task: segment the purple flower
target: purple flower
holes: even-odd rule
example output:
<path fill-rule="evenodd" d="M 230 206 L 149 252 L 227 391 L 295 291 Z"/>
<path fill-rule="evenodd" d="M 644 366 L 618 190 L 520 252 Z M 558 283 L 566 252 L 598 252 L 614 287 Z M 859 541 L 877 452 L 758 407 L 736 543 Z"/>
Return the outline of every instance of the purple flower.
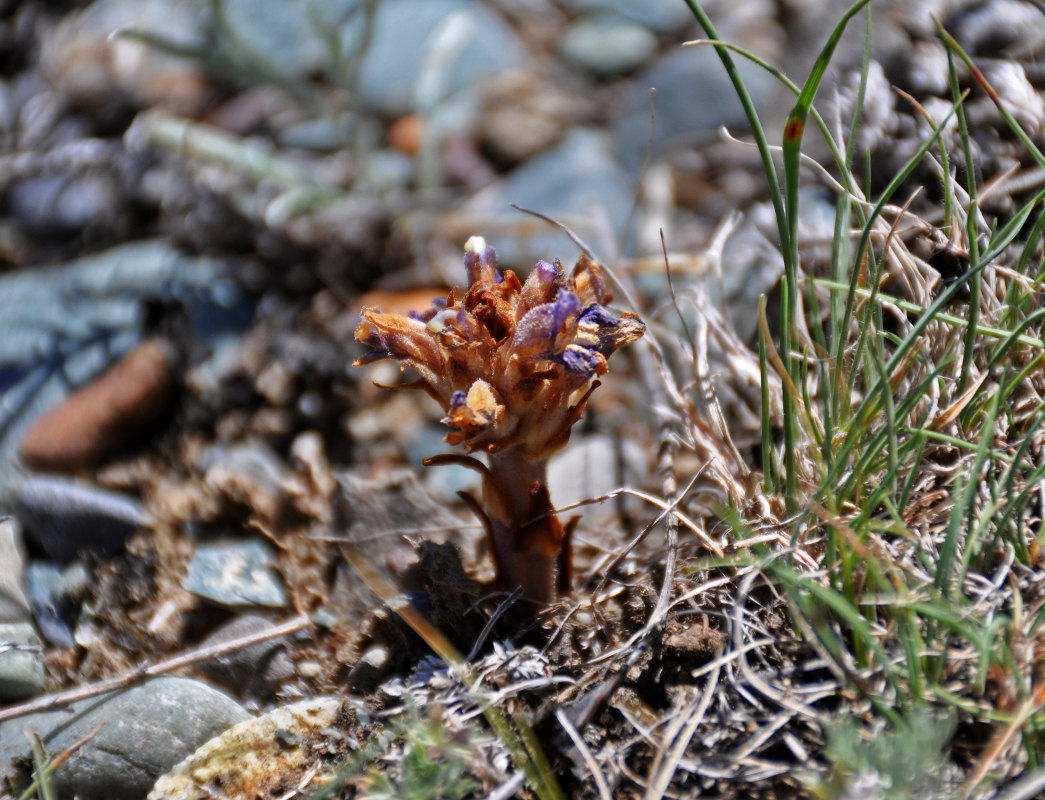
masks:
<path fill-rule="evenodd" d="M 445 302 L 436 302 L 426 311 L 403 316 L 364 308 L 355 338 L 372 348 L 357 364 L 390 357 L 417 371 L 421 378 L 408 386 L 425 390 L 446 408 L 447 442 L 488 455 L 488 466 L 464 456 L 447 457 L 473 465 L 483 473 L 483 504 L 473 504 L 487 528 L 500 582 L 506 589 L 521 585 L 531 598 L 548 601 L 569 587 L 569 524 L 562 526 L 553 513 L 546 484 L 546 461 L 565 444 L 599 376 L 607 373 L 607 359 L 618 347 L 641 337 L 646 329 L 636 315 L 611 313 L 604 305 L 610 300 L 598 263 L 583 255 L 568 276 L 559 262 L 540 261 L 523 284 L 513 271 L 498 272 L 495 252 L 478 236 L 466 243 L 465 265 L 469 283 L 466 292 L 453 291 Z"/>
<path fill-rule="evenodd" d="M 559 292 L 554 302 L 544 303 L 533 308 L 517 324 L 512 347 L 513 351 L 523 357 L 531 357 L 538 356 L 550 358 L 556 354 L 556 340 L 573 319 L 581 304 L 576 295 L 564 289 Z"/>

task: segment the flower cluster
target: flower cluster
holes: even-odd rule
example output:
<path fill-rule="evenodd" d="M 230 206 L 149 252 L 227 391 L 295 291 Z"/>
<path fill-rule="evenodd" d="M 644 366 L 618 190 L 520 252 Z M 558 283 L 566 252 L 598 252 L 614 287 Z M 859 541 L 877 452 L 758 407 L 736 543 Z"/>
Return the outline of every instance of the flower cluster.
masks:
<path fill-rule="evenodd" d="M 569 580 L 569 525 L 564 530 L 552 513 L 545 480 L 547 459 L 568 441 L 570 430 L 607 367 L 607 359 L 619 346 L 642 337 L 645 327 L 634 314 L 615 315 L 604 307 L 610 300 L 599 265 L 585 254 L 568 276 L 560 264 L 540 261 L 523 284 L 511 270 L 499 272 L 495 252 L 480 236 L 466 242 L 465 257 L 469 289 L 460 297 L 456 288 L 429 309 L 406 316 L 365 308 L 355 336 L 371 348 L 355 365 L 392 357 L 421 375 L 411 387 L 425 390 L 446 408 L 447 441 L 488 455 L 488 465 L 462 457 L 442 457 L 476 467 L 484 476 L 482 505 L 466 497 L 487 526 L 500 580 L 507 589 L 521 585 L 529 597 L 547 601 L 566 588 Z"/>

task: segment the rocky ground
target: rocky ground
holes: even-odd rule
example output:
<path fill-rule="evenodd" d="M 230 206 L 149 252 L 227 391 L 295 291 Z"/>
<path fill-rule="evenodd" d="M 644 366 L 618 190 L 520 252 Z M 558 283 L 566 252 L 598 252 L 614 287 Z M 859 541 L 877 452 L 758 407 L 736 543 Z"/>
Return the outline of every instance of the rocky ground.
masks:
<path fill-rule="evenodd" d="M 302 5 L 265 0 L 98 0 L 88 3 L 0 0 L 0 499 L 0 698 L 0 793 L 20 797 L 35 766 L 64 798 L 289 797 L 326 784 L 345 797 L 532 797 L 511 743 L 484 726 L 471 692 L 393 608 L 409 602 L 471 662 L 481 684 L 531 727 L 568 796 L 795 796 L 824 773 L 822 716 L 848 707 L 836 677 L 792 630 L 784 600 L 743 566 L 693 573 L 687 560 L 729 547 L 717 516 L 723 483 L 755 480 L 760 416 L 754 313 L 760 293 L 773 293 L 783 269 L 756 152 L 720 134 L 746 135 L 745 117 L 713 49 L 681 44 L 704 35 L 682 0 L 320 0 Z M 363 306 L 408 312 L 465 283 L 461 245 L 479 233 L 523 276 L 540 257 L 574 263 L 579 250 L 562 229 L 518 209 L 536 211 L 570 228 L 619 279 L 616 308 L 638 313 L 655 335 L 619 352 L 548 477 L 555 507 L 579 506 L 573 593 L 549 609 L 513 608 L 482 586 L 492 576 L 481 530 L 456 493 L 476 489 L 475 473 L 456 464 L 425 468 L 423 458 L 448 451 L 441 409 L 425 395 L 379 389 L 402 380 L 390 362 L 351 368 L 364 349 L 352 338 Z M 937 2 L 877 5 L 862 147 L 871 153 L 872 184 L 887 181 L 929 129 L 893 85 L 934 113 L 948 96 L 946 56 L 929 15 L 934 13 L 987 71 L 1028 131 L 1045 132 L 1044 13 L 1033 1 Z M 843 7 L 755 0 L 704 5 L 722 35 L 802 79 Z M 700 339 L 735 448 L 710 453 L 680 434 L 657 370 L 686 371 L 682 325 Z M 1002 176 L 984 207 L 1002 217 L 1042 184 L 983 97 L 969 98 L 983 180 Z M 849 118 L 863 39 L 858 25 L 845 37 L 821 95 L 828 122 Z M 831 241 L 835 204 L 825 181 L 809 177 L 800 229 L 810 271 Z M 768 130 L 778 130 L 792 99 L 765 70 L 741 60 L 741 72 Z M 664 442 L 671 442 L 686 521 L 670 549 L 664 526 Z M 934 198 L 922 195 L 913 207 L 932 221 Z"/>

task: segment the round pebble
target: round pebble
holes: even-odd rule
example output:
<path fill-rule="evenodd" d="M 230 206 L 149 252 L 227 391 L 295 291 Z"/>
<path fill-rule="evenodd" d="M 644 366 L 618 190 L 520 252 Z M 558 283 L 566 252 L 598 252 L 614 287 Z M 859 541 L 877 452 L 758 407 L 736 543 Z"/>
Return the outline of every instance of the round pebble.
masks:
<path fill-rule="evenodd" d="M 646 27 L 616 14 L 593 14 L 580 18 L 569 25 L 558 40 L 558 49 L 566 60 L 599 76 L 623 75 L 637 69 L 656 53 L 658 46 L 657 37 Z"/>

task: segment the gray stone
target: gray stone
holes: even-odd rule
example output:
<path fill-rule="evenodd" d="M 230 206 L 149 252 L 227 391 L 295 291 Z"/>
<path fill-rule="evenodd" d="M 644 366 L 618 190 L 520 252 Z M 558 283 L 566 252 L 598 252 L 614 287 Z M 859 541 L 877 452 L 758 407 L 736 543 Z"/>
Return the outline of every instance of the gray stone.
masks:
<path fill-rule="evenodd" d="M 352 141 L 352 134 L 359 124 L 358 119 L 349 113 L 335 117 L 325 117 L 302 121 L 277 132 L 279 142 L 283 147 L 321 152 L 334 152 L 345 149 Z"/>
<path fill-rule="evenodd" d="M 24 557 L 20 533 L 15 519 L 11 517 L 5 519 L 0 516 L 0 622 L 27 621 L 30 615 L 28 600 L 22 587 L 24 563 Z"/>
<path fill-rule="evenodd" d="M 416 468 L 426 490 L 434 496 L 446 502 L 458 502 L 458 491 L 475 491 L 480 487 L 481 479 L 476 471 L 465 466 L 450 464 L 427 467 L 423 466 L 423 460 L 427 457 L 446 452 L 448 447 L 444 438 L 448 429 L 443 425 L 430 424 L 421 427 L 409 441 L 406 454 L 410 463 Z"/>
<path fill-rule="evenodd" d="M 64 563 L 72 561 L 79 553 L 89 551 L 112 554 L 120 551 L 126 538 L 135 530 L 147 524 L 147 517 L 140 503 L 127 495 L 62 478 L 47 476 L 35 476 L 27 479 L 18 489 L 15 501 L 15 512 L 24 529 L 27 540 L 39 545 L 51 558 Z"/>
<path fill-rule="evenodd" d="M 616 441 L 609 435 L 591 435 L 571 440 L 567 447 L 551 459 L 548 470 L 548 483 L 553 505 L 558 508 L 598 497 L 622 486 L 642 486 L 648 474 L 647 454 L 642 446 L 630 440 Z M 560 515 L 564 520 L 574 515 L 581 515 L 583 525 L 594 526 L 599 520 L 617 514 L 617 501 L 610 500 L 565 511 Z"/>
<path fill-rule="evenodd" d="M 278 496 L 288 471 L 285 463 L 270 446 L 259 440 L 231 444 L 215 443 L 205 448 L 196 462 L 196 468 L 208 473 L 216 470 L 240 476 L 255 484 L 259 489 L 272 496 Z"/>
<path fill-rule="evenodd" d="M 611 11 L 658 32 L 665 33 L 677 32 L 695 23 L 692 12 L 679 0 L 558 0 L 559 4 L 568 10 L 575 13 L 595 11 Z"/>
<path fill-rule="evenodd" d="M 356 664 L 351 668 L 348 678 L 349 685 L 358 691 L 367 692 L 372 691 L 378 684 L 387 671 L 392 660 L 389 650 L 384 645 L 374 645 L 367 649 L 360 657 Z"/>
<path fill-rule="evenodd" d="M 50 644 L 66 648 L 75 647 L 75 638 L 69 623 L 69 609 L 65 607 L 62 573 L 60 566 L 51 562 L 36 561 L 30 564 L 25 574 L 25 585 L 34 622 L 40 632 Z"/>
<path fill-rule="evenodd" d="M 208 677 L 240 698 L 248 698 L 264 701 L 270 698 L 280 685 L 295 675 L 295 666 L 287 651 L 289 642 L 287 636 L 258 642 L 249 646 L 213 659 L 202 666 Z M 269 620 L 258 615 L 248 614 L 236 618 L 212 633 L 201 643 L 203 647 L 218 644 L 265 631 L 273 625 Z"/>
<path fill-rule="evenodd" d="M 634 195 L 634 185 L 611 151 L 611 143 L 603 132 L 590 129 L 579 128 L 569 131 L 554 148 L 529 160 L 511 173 L 504 182 L 482 191 L 467 204 L 465 213 L 474 213 L 480 217 L 493 214 L 516 223 L 523 219 L 509 204 L 546 214 L 566 224 L 582 238 L 592 239 L 607 232 L 603 222 L 608 223 L 613 234 L 619 235 L 626 225 Z M 500 263 L 526 273 L 538 258 L 561 258 L 565 264 L 573 264 L 579 251 L 566 235 L 557 229 L 534 222 L 526 227 L 528 232 L 497 236 L 495 241 Z"/>
<path fill-rule="evenodd" d="M 30 623 L 2 623 L 0 627 L 0 700 L 6 701 L 30 698 L 43 692 L 46 680 L 46 672 L 42 657 L 41 643 Z"/>
<path fill-rule="evenodd" d="M 390 117 L 401 116 L 421 106 L 430 108 L 446 97 L 471 86 L 484 77 L 506 70 L 525 66 L 528 60 L 524 47 L 504 19 L 487 7 L 473 0 L 382 0 L 377 7 L 369 42 L 363 43 L 364 22 L 358 14 L 342 28 L 342 47 L 345 52 L 355 52 L 359 47 L 366 46 L 360 69 L 359 84 L 363 104 L 369 109 Z M 455 26 L 459 39 L 449 52 L 439 52 L 441 39 L 446 41 L 447 26 Z M 436 80 L 438 69 L 442 80 Z"/>
<path fill-rule="evenodd" d="M 205 744 L 156 782 L 146 800 L 181 800 L 221 796 L 225 800 L 255 800 L 259 798 L 316 794 L 312 789 L 323 786 L 340 760 L 325 758 L 327 754 L 343 752 L 347 744 L 358 745 L 353 739 L 347 740 L 339 724 L 350 707 L 341 698 L 313 698 L 273 710 L 239 724 Z M 288 794 L 287 786 L 299 786 Z M 302 792 L 307 784 L 310 791 Z"/>
<path fill-rule="evenodd" d="M 24 475 L 15 465 L 17 445 L 26 429 L 40 412 L 62 400 L 71 390 L 93 378 L 140 341 L 143 317 L 142 296 L 183 302 L 194 322 L 195 333 L 208 341 L 218 333 L 245 325 L 242 296 L 220 261 L 184 256 L 162 240 L 134 242 L 63 265 L 36 267 L 0 276 L 0 497 L 8 496 Z"/>
<path fill-rule="evenodd" d="M 141 800 L 159 776 L 225 729 L 251 717 L 229 697 L 191 678 L 163 677 L 125 691 L 77 703 L 66 709 L 16 718 L 0 724 L 0 761 L 9 771 L 12 760 L 29 757 L 29 746 L 25 733 L 30 730 L 40 735 L 49 754 L 60 754 L 82 739 L 87 739 L 58 770 L 53 781 L 58 797 L 78 797 L 82 800 Z"/>
<path fill-rule="evenodd" d="M 658 39 L 646 26 L 630 21 L 616 13 L 586 15 L 570 24 L 562 34 L 557 43 L 558 50 L 566 60 L 599 76 L 622 75 L 633 71 L 643 64 L 658 51 Z"/>
<path fill-rule="evenodd" d="M 696 146 L 716 140 L 719 127 L 726 126 L 736 135 L 746 130 L 747 118 L 716 52 L 711 47 L 689 47 L 671 51 L 634 78 L 632 94 L 614 130 L 620 157 L 629 169 L 638 169 L 645 159 L 651 143 L 654 157 L 662 157 L 681 147 Z M 781 96 L 773 78 L 760 68 L 741 58 L 734 58 L 756 108 L 762 110 L 774 97 Z M 654 102 L 655 118 L 651 138 L 650 88 L 657 90 Z"/>
<path fill-rule="evenodd" d="M 90 225 L 112 226 L 118 215 L 118 204 L 121 200 L 113 178 L 106 175 L 86 175 L 76 179 L 51 175 L 26 179 L 16 184 L 10 192 L 10 212 L 23 225 L 39 235 L 65 235 L 82 230 Z"/>
<path fill-rule="evenodd" d="M 211 25 L 215 33 L 219 51 L 232 62 L 246 66 L 260 64 L 282 79 L 302 78 L 332 64 L 333 53 L 324 43 L 322 36 L 324 25 L 332 23 L 339 10 L 347 10 L 359 4 L 353 0 L 334 2 L 287 3 L 282 0 L 222 0 L 220 20 L 212 20 Z"/>
<path fill-rule="evenodd" d="M 273 554 L 268 545 L 259 538 L 237 541 L 221 541 L 199 545 L 188 566 L 187 574 L 182 580 L 183 587 L 194 594 L 221 605 L 244 606 L 283 607 L 287 602 L 286 591 L 278 575 L 273 568 Z"/>
<path fill-rule="evenodd" d="M 404 153 L 394 150 L 386 149 L 374 151 L 368 154 L 362 166 L 361 181 L 368 191 L 378 194 L 405 189 L 414 178 L 414 160 Z"/>
<path fill-rule="evenodd" d="M 77 646 L 72 628 L 79 617 L 80 607 L 91 591 L 93 577 L 84 563 L 76 560 L 64 569 L 56 563 L 36 560 L 29 564 L 25 572 L 25 588 L 33 619 L 39 631 L 48 643 L 59 647 L 70 648 Z"/>

